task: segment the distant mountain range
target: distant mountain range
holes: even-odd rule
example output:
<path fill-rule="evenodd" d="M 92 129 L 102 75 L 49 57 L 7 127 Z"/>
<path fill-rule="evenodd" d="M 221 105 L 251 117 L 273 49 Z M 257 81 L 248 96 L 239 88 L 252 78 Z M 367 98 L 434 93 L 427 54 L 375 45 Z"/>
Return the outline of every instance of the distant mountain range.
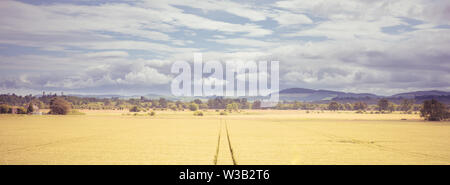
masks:
<path fill-rule="evenodd" d="M 368 103 L 375 103 L 378 99 L 382 98 L 386 98 L 392 101 L 397 102 L 401 101 L 401 99 L 414 99 L 419 100 L 415 102 L 420 102 L 424 100 L 434 98 L 447 103 L 450 103 L 450 92 L 440 91 L 435 90 L 429 91 L 419 91 L 396 94 L 391 96 L 381 96 L 373 94 L 367 93 L 349 93 L 337 91 L 323 90 L 317 90 L 301 88 L 291 88 L 289 89 L 285 89 L 279 92 L 280 100 L 285 101 L 292 101 L 315 102 L 326 102 L 330 101 L 347 102 L 364 101 Z"/>
<path fill-rule="evenodd" d="M 325 90 L 318 90 L 302 88 L 290 88 L 279 91 L 279 97 L 281 101 L 289 101 L 312 102 L 325 103 L 331 101 L 337 101 L 342 103 L 346 102 L 350 102 L 363 101 L 370 104 L 376 103 L 380 98 L 386 98 L 394 102 L 399 103 L 403 99 L 415 99 L 418 103 L 424 100 L 433 98 L 437 99 L 442 102 L 450 104 L 450 92 L 440 91 L 435 90 L 429 91 L 421 91 L 409 92 L 397 94 L 390 96 L 382 96 L 374 94 L 368 93 L 350 93 L 337 91 Z M 163 98 L 171 100 L 191 101 L 198 98 L 204 100 L 216 97 L 178 97 L 170 95 L 151 94 L 143 95 L 142 96 L 148 99 L 156 99 Z M 141 95 L 126 96 L 118 95 L 82 95 L 70 94 L 73 96 L 85 97 L 108 98 L 140 98 Z M 261 98 L 263 97 L 245 97 L 250 101 Z"/>
<path fill-rule="evenodd" d="M 372 98 L 376 98 L 381 97 L 374 94 L 366 93 L 348 93 L 336 91 L 324 90 L 317 90 L 301 88 L 291 88 L 289 89 L 285 89 L 279 92 L 279 95 L 281 100 L 292 101 L 308 101 L 306 102 L 322 101 L 331 100 L 335 98 L 365 98 L 367 97 Z"/>
<path fill-rule="evenodd" d="M 89 95 L 90 94 L 85 95 L 84 93 L 83 95 L 77 94 L 69 94 L 69 96 L 83 97 L 102 98 L 117 98 L 121 99 L 138 98 L 144 97 L 147 99 L 155 99 L 164 98 L 170 100 L 174 100 L 174 101 L 178 100 L 185 101 L 190 101 L 198 98 L 196 97 L 180 97 L 169 95 L 152 94 L 140 95 L 125 95 L 107 94 Z"/>
<path fill-rule="evenodd" d="M 440 91 L 435 90 L 431 91 L 419 91 L 403 93 L 398 94 L 391 96 L 394 97 L 413 98 L 415 97 L 422 96 L 450 96 L 450 92 Z"/>

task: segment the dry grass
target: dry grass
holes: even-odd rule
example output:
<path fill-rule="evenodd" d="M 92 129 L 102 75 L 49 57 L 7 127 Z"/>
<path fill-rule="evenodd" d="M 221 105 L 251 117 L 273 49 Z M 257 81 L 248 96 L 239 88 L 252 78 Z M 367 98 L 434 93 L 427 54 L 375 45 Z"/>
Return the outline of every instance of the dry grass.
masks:
<path fill-rule="evenodd" d="M 172 111 L 156 111 L 156 116 L 149 116 L 145 113 L 141 113 L 137 116 L 127 115 L 127 111 L 85 111 L 86 115 L 55 116 L 51 115 L 0 115 L 0 164 L 233 164 L 233 156 L 237 164 L 450 164 L 450 122 L 424 122 L 416 115 L 396 114 L 356 114 L 352 112 L 319 112 L 265 110 L 261 111 L 246 111 L 221 116 L 213 110 L 205 111 L 203 117 L 193 116 L 191 111 L 178 112 Z M 230 147 L 233 151 L 232 157 Z"/>

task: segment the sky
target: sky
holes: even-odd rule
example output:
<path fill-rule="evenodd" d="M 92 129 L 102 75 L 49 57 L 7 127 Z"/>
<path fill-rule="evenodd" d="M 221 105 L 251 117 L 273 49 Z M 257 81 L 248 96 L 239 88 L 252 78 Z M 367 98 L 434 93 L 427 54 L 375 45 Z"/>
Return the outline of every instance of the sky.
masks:
<path fill-rule="evenodd" d="M 247 1 L 155 0 L 129 0 L 125 1 L 77 0 L 24 0 L 20 1 L 0 0 L 0 93 L 39 94 L 43 91 L 79 94 L 115 94 L 126 95 L 165 94 L 170 93 L 170 82 L 177 75 L 170 73 L 171 64 L 177 61 L 192 61 L 194 52 L 202 52 L 204 61 L 214 60 L 219 61 L 235 60 L 280 61 L 280 89 L 295 87 L 388 95 L 404 92 L 422 90 L 439 90 L 450 91 L 450 1 L 446 0 L 304 0 L 282 1 L 260 0 Z"/>

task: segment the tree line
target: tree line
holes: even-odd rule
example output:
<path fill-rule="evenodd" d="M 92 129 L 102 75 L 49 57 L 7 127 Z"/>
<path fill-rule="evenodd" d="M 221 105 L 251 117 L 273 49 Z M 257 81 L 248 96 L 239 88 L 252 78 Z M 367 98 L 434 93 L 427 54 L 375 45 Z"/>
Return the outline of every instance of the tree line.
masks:
<path fill-rule="evenodd" d="M 164 98 L 154 99 L 149 99 L 145 97 L 124 99 L 116 98 L 106 98 L 84 97 L 71 96 L 43 93 L 43 96 L 34 96 L 30 95 L 22 96 L 14 94 L 4 94 L 0 95 L 0 113 L 14 113 L 21 114 L 32 113 L 37 109 L 50 109 L 49 114 L 66 114 L 70 113 L 72 109 L 84 109 L 99 110 L 103 109 L 110 110 L 127 110 L 134 112 L 146 111 L 152 109 L 157 109 L 164 110 L 169 109 L 174 111 L 187 109 L 192 111 L 196 111 L 202 109 L 221 109 L 229 111 L 238 111 L 241 109 L 266 109 L 261 106 L 261 101 L 258 100 L 250 102 L 245 98 L 228 98 L 218 97 L 205 100 L 197 99 L 188 102 L 168 100 Z M 378 100 L 377 105 L 369 105 L 363 101 L 351 103 L 340 103 L 336 101 L 332 101 L 327 104 L 323 103 L 293 102 L 282 101 L 270 109 L 287 110 L 328 110 L 332 111 L 345 110 L 357 111 L 358 113 L 362 113 L 366 111 L 377 111 L 377 113 L 389 113 L 395 111 L 401 111 L 405 113 L 420 112 L 421 116 L 430 121 L 448 119 L 449 115 L 448 107 L 444 104 L 436 100 L 425 100 L 423 104 L 416 104 L 414 99 L 404 99 L 398 104 L 390 101 L 387 99 L 383 98 Z"/>

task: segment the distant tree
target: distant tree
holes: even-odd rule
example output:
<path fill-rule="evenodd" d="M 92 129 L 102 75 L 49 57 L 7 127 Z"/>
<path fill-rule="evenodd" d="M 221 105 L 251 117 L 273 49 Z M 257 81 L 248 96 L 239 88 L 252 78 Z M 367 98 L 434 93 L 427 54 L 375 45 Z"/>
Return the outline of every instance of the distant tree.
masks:
<path fill-rule="evenodd" d="M 388 109 L 389 112 L 394 112 L 396 109 L 397 105 L 391 102 L 389 102 Z"/>
<path fill-rule="evenodd" d="M 168 103 L 168 108 L 174 111 L 176 111 L 178 107 L 177 106 L 175 103 Z"/>
<path fill-rule="evenodd" d="M 449 112 L 445 105 L 440 102 L 437 101 L 437 100 L 431 99 L 433 100 L 428 100 L 424 101 L 422 108 L 420 111 L 421 115 L 422 118 L 423 116 L 425 120 L 432 121 L 439 121 L 444 120 L 449 118 Z"/>
<path fill-rule="evenodd" d="M 167 100 L 164 98 L 160 98 L 159 100 L 159 104 L 161 108 L 167 108 Z"/>
<path fill-rule="evenodd" d="M 194 102 L 195 103 L 198 105 L 201 105 L 203 102 L 199 99 L 195 99 Z"/>
<path fill-rule="evenodd" d="M 193 111 L 197 111 L 199 108 L 198 104 L 194 103 L 190 103 L 192 104 L 189 104 L 189 110 Z"/>
<path fill-rule="evenodd" d="M 384 98 L 379 100 L 377 106 L 378 104 L 378 110 L 381 111 L 385 111 L 389 109 L 389 101 L 386 99 Z"/>
<path fill-rule="evenodd" d="M 239 104 L 238 104 L 235 102 L 234 102 L 230 104 L 227 104 L 226 109 L 230 112 L 234 111 L 238 111 L 239 109 Z"/>
<path fill-rule="evenodd" d="M 366 110 L 368 106 L 365 102 L 361 102 L 362 101 L 358 102 L 355 102 L 353 105 L 353 110 L 357 110 L 362 111 Z"/>
<path fill-rule="evenodd" d="M 302 103 L 297 101 L 294 101 L 293 106 L 292 108 L 296 110 L 298 110 L 302 108 Z"/>
<path fill-rule="evenodd" d="M 111 105 L 111 101 L 112 100 L 109 99 L 105 100 L 104 105 L 106 106 L 110 106 Z"/>
<path fill-rule="evenodd" d="M 160 108 L 160 104 L 159 101 L 155 101 L 157 100 L 150 102 L 152 103 L 152 107 L 156 108 Z"/>
<path fill-rule="evenodd" d="M 0 107 L 0 113 L 3 114 L 9 113 L 9 108 L 11 107 L 5 104 L 1 104 Z"/>
<path fill-rule="evenodd" d="M 261 101 L 259 100 L 257 100 L 253 102 L 252 109 L 260 109 L 261 107 Z"/>
<path fill-rule="evenodd" d="M 251 105 L 248 101 L 244 101 L 246 102 L 241 102 L 240 106 L 242 110 L 243 109 L 250 109 Z"/>
<path fill-rule="evenodd" d="M 182 102 L 179 100 L 178 99 L 175 103 L 177 107 L 182 109 L 184 105 L 183 102 Z"/>
<path fill-rule="evenodd" d="M 200 104 L 199 103 L 199 108 L 202 109 L 208 109 L 208 104 L 204 103 Z"/>
<path fill-rule="evenodd" d="M 184 104 L 178 104 L 178 109 L 180 110 L 184 110 L 185 107 Z"/>
<path fill-rule="evenodd" d="M 34 104 L 31 102 L 30 102 L 27 108 L 27 113 L 30 114 L 34 112 L 35 111 L 34 108 Z"/>
<path fill-rule="evenodd" d="M 334 101 L 332 103 L 331 101 L 328 105 L 328 110 L 330 110 L 334 111 L 339 110 L 340 106 L 339 103 L 338 103 Z"/>
<path fill-rule="evenodd" d="M 71 109 L 71 104 L 62 98 L 58 97 L 55 97 L 50 100 L 50 114 L 57 114 L 64 115 L 69 113 Z"/>
<path fill-rule="evenodd" d="M 414 104 L 413 100 L 403 99 L 405 100 L 401 100 L 403 101 L 401 102 L 399 107 L 400 111 L 406 112 L 411 111 L 414 105 Z"/>
<path fill-rule="evenodd" d="M 418 104 L 414 104 L 412 110 L 415 111 L 420 111 L 422 107 L 422 105 Z"/>
<path fill-rule="evenodd" d="M 347 102 L 344 106 L 344 109 L 347 110 L 353 110 L 353 108 L 352 104 L 348 103 Z"/>

